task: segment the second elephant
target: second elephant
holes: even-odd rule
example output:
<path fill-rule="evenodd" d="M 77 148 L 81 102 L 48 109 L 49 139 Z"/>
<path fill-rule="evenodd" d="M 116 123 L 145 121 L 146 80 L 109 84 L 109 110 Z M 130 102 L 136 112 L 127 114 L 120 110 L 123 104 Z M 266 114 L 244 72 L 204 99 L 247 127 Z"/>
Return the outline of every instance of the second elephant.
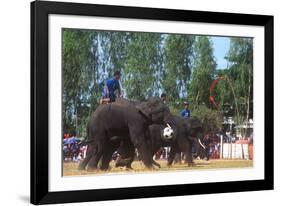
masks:
<path fill-rule="evenodd" d="M 185 161 L 189 166 L 193 166 L 192 151 L 192 144 L 196 144 L 196 151 L 201 154 L 206 154 L 206 148 L 202 145 L 201 140 L 203 133 L 203 126 L 199 119 L 193 117 L 189 119 L 184 120 L 177 116 L 173 116 L 174 130 L 174 139 L 168 141 L 163 139 L 162 132 L 166 125 L 156 124 L 150 125 L 148 129 L 148 134 L 149 138 L 147 143 L 150 144 L 151 152 L 152 157 L 161 147 L 170 146 L 171 150 L 168 159 L 168 165 L 172 164 L 175 157 L 176 153 L 182 152 L 185 156 Z M 116 164 L 116 166 L 126 166 L 131 168 L 131 164 L 134 157 L 127 153 L 127 147 L 126 149 L 121 146 L 118 151 L 122 158 L 119 159 Z M 154 164 L 158 166 L 158 163 L 154 162 Z M 127 159 L 124 162 L 123 158 Z"/>

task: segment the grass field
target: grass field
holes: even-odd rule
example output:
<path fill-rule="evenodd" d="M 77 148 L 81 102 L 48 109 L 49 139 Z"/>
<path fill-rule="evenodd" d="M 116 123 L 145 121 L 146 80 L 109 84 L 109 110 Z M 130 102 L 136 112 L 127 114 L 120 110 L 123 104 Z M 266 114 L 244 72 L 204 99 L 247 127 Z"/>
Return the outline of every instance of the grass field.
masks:
<path fill-rule="evenodd" d="M 110 162 L 111 169 L 108 171 L 99 171 L 101 170 L 94 171 L 88 172 L 90 171 L 82 171 L 77 169 L 78 167 L 78 163 L 70 162 L 64 162 L 63 165 L 63 176 L 75 176 L 99 174 L 112 174 L 121 173 L 126 174 L 140 172 L 160 172 L 165 171 L 188 170 L 198 170 L 207 169 L 230 168 L 237 168 L 252 167 L 253 165 L 253 161 L 251 160 L 227 160 L 223 159 L 225 160 L 211 160 L 207 161 L 203 160 L 195 160 L 195 162 L 196 166 L 192 167 L 187 167 L 187 165 L 185 164 L 173 164 L 172 167 L 167 167 L 166 163 L 168 162 L 164 160 L 157 160 L 157 162 L 161 165 L 160 169 L 156 168 L 152 170 L 146 169 L 141 161 L 134 161 L 132 165 L 133 169 L 135 170 L 128 170 L 124 168 L 115 168 L 114 163 L 115 162 Z"/>

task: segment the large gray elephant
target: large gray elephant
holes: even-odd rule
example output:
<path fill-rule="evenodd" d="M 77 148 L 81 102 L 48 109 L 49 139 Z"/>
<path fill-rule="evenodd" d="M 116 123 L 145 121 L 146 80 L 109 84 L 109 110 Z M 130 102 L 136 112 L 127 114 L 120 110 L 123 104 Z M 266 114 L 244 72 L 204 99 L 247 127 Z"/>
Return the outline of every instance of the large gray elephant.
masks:
<path fill-rule="evenodd" d="M 145 102 L 133 102 L 126 100 L 119 100 L 115 102 L 99 106 L 91 117 L 88 126 L 88 132 L 89 152 L 87 152 L 86 158 L 79 164 L 79 169 L 85 169 L 87 165 L 89 170 L 96 170 L 100 159 L 101 159 L 101 164 L 100 168 L 104 170 L 108 169 L 109 163 L 114 152 L 120 147 L 120 143 L 122 142 L 132 147 L 137 148 L 141 159 L 147 168 L 152 168 L 152 159 L 150 146 L 147 142 L 147 137 L 146 132 L 150 124 L 163 124 L 168 123 L 173 125 L 173 120 L 169 108 L 164 104 L 160 98 L 154 97 Z"/>

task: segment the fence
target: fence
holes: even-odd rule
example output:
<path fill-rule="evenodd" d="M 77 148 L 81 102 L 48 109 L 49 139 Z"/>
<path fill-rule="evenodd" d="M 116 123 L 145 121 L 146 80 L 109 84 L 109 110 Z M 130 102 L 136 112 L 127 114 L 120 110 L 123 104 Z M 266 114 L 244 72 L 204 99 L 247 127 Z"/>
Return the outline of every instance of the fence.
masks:
<path fill-rule="evenodd" d="M 220 154 L 221 152 L 221 158 L 230 159 L 252 159 L 251 151 L 249 149 L 249 144 L 247 143 L 241 143 L 237 142 L 239 143 L 224 143 L 222 144 L 222 148 Z"/>

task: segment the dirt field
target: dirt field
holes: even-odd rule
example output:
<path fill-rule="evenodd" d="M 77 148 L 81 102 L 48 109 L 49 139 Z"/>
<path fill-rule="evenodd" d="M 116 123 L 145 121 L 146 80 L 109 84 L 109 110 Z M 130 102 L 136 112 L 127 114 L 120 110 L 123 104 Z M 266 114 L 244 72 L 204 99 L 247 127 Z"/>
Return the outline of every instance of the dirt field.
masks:
<path fill-rule="evenodd" d="M 223 168 L 233 168 L 252 167 L 253 165 L 253 161 L 249 160 L 212 160 L 208 161 L 202 160 L 195 160 L 196 166 L 194 167 L 187 167 L 187 165 L 183 164 L 175 164 L 174 163 L 172 167 L 167 167 L 166 163 L 168 162 L 164 160 L 157 160 L 158 163 L 160 163 L 161 167 L 160 169 L 156 168 L 152 170 L 145 169 L 145 168 L 142 162 L 138 161 L 134 161 L 132 165 L 133 169 L 135 170 L 128 170 L 124 168 L 115 168 L 114 163 L 115 162 L 111 162 L 110 167 L 111 165 L 111 170 L 107 171 L 100 171 L 98 170 L 93 172 L 83 171 L 78 170 L 78 163 L 68 162 L 63 163 L 63 176 L 89 175 L 96 174 L 106 174 L 123 173 L 125 174 L 139 172 L 160 172 L 164 171 L 183 170 L 195 170 Z"/>

